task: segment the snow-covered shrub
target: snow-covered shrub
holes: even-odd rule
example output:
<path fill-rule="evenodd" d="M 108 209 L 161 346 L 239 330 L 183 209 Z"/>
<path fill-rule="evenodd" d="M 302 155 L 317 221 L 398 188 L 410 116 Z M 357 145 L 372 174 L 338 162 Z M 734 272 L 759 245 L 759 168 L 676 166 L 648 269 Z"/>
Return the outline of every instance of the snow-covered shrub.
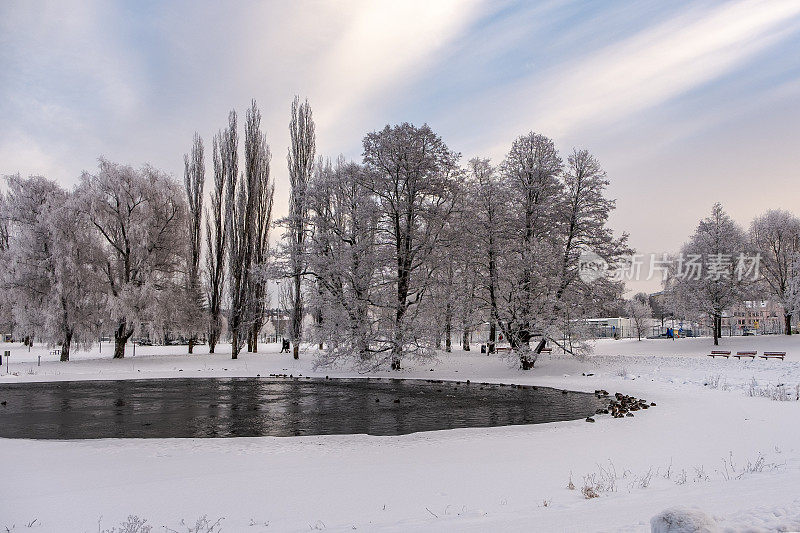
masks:
<path fill-rule="evenodd" d="M 604 492 L 616 492 L 617 475 L 613 464 L 610 463 L 607 469 L 598 464 L 598 472 L 589 473 L 583 477 L 584 482 L 581 491 L 585 498 L 588 499 L 599 497 Z"/>
<path fill-rule="evenodd" d="M 585 485 L 582 489 L 582 493 L 586 499 L 590 499 L 599 497 L 600 495 L 599 493 L 593 486 L 589 485 Z"/>
<path fill-rule="evenodd" d="M 640 477 L 635 479 L 635 485 L 639 488 L 648 488 L 652 480 L 653 474 L 652 469 L 651 469 Z"/>
<path fill-rule="evenodd" d="M 672 507 L 658 514 L 651 519 L 651 533 L 715 533 L 720 531 L 715 520 L 707 515 L 702 511 L 696 508 L 676 507 Z"/>
<path fill-rule="evenodd" d="M 748 384 L 747 395 L 751 397 L 761 397 L 768 398 L 774 401 L 800 401 L 800 384 L 795 385 L 794 390 L 783 383 L 775 385 L 769 384 L 761 387 L 754 376 Z"/>
<path fill-rule="evenodd" d="M 706 386 L 711 389 L 718 389 L 722 386 L 723 389 L 725 389 L 725 383 L 722 378 L 721 374 L 716 374 L 710 376 L 706 378 L 705 383 Z"/>
<path fill-rule="evenodd" d="M 152 525 L 147 524 L 147 520 L 134 515 L 129 515 L 126 520 L 119 525 L 108 529 L 103 529 L 101 533 L 150 533 L 152 530 Z"/>
<path fill-rule="evenodd" d="M 219 533 L 222 529 L 221 523 L 224 518 L 219 518 L 215 521 L 212 522 L 206 515 L 204 515 L 196 520 L 195 524 L 191 525 L 187 524 L 183 519 L 180 523 L 181 528 L 181 532 L 185 531 L 187 533 Z M 166 531 L 170 532 L 179 533 L 177 530 L 170 529 L 165 527 Z"/>
<path fill-rule="evenodd" d="M 698 467 L 694 467 L 695 472 L 695 476 L 694 480 L 695 482 L 700 481 L 707 481 L 709 480 L 709 476 L 705 473 L 704 467 L 702 465 Z"/>

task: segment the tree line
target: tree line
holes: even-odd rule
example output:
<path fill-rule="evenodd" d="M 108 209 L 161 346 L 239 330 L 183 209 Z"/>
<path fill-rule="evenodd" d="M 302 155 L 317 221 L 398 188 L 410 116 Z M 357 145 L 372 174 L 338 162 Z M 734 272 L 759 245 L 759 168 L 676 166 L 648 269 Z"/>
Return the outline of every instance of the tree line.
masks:
<path fill-rule="evenodd" d="M 173 333 L 187 337 L 189 354 L 204 340 L 212 354 L 221 340 L 230 340 L 233 359 L 245 350 L 256 353 L 271 297 L 278 297 L 290 316 L 289 334 L 296 359 L 302 342 L 318 344 L 321 363 L 345 362 L 359 368 L 400 367 L 405 358 L 431 356 L 438 347 L 450 352 L 454 339 L 468 350 L 471 331 L 486 323 L 491 353 L 500 340 L 507 341 L 525 369 L 535 363 L 530 341 L 546 338 L 575 353 L 585 350 L 586 330 L 581 318 L 600 314 L 618 304 L 625 285 L 605 276 L 589 284 L 579 276 L 579 256 L 588 248 L 613 266 L 631 253 L 625 234 L 615 238 L 607 220 L 616 203 L 605 195 L 609 180 L 595 156 L 577 148 L 563 158 L 551 139 L 533 132 L 517 137 L 499 165 L 480 157 L 465 162 L 428 125 L 397 124 L 365 135 L 361 160 L 331 159 L 317 154 L 314 118 L 309 103 L 296 97 L 290 109 L 288 163 L 290 192 L 287 217 L 273 220 L 275 184 L 270 172 L 272 155 L 255 101 L 247 108 L 241 133 L 237 112 L 231 111 L 226 126 L 211 137 L 211 185 L 206 192 L 206 157 L 203 139 L 196 133 L 185 161 L 183 186 L 166 174 L 148 165 L 138 168 L 101 159 L 97 171 L 83 173 L 77 186 L 69 192 L 44 177 L 7 176 L 7 190 L 0 200 L 0 256 L 3 286 L 12 305 L 2 307 L 2 320 L 19 337 L 61 346 L 61 360 L 68 360 L 71 347 L 91 344 L 100 332 L 113 332 L 115 358 L 124 358 L 126 344 L 133 335 Z"/>
<path fill-rule="evenodd" d="M 754 217 L 747 230 L 735 222 L 725 211 L 720 203 L 715 203 L 710 215 L 700 221 L 694 233 L 682 247 L 680 253 L 681 261 L 675 261 L 665 282 L 668 310 L 677 316 L 696 321 L 707 319 L 711 322 L 714 344 L 718 344 L 722 331 L 723 312 L 747 301 L 771 301 L 783 307 L 783 331 L 787 335 L 794 333 L 793 321 L 800 309 L 800 218 L 787 211 L 775 209 Z M 697 275 L 688 268 L 706 268 Z M 697 258 L 690 267 L 689 258 Z M 741 258 L 748 259 L 743 265 Z"/>

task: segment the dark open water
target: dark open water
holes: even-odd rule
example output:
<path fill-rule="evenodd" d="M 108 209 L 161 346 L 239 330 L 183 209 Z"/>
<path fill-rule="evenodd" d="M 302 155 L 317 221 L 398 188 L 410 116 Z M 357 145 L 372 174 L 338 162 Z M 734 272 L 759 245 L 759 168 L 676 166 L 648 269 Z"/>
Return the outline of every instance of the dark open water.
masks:
<path fill-rule="evenodd" d="M 337 434 L 398 435 L 424 431 L 471 427 L 484 427 L 542 423 L 583 418 L 606 406 L 592 394 L 573 392 L 541 387 L 524 387 L 392 379 L 222 378 L 174 379 L 0 384 L 0 433 L 0 437 L 46 439 L 282 436 Z"/>

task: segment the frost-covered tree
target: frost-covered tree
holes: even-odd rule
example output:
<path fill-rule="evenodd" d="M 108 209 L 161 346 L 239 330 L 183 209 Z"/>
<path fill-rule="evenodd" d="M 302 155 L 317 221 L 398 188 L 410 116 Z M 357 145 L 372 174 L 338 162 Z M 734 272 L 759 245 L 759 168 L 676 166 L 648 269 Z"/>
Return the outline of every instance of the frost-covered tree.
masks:
<path fill-rule="evenodd" d="M 308 192 L 310 230 L 309 237 L 309 270 L 319 290 L 314 293 L 314 306 L 321 312 L 322 318 L 317 324 L 316 335 L 326 348 L 322 356 L 322 362 L 329 363 L 340 360 L 350 360 L 359 368 L 376 368 L 382 361 L 378 355 L 390 351 L 391 345 L 383 335 L 380 301 L 383 280 L 380 274 L 381 258 L 375 245 L 379 217 L 376 202 L 365 185 L 370 179 L 364 166 L 340 159 L 334 169 L 327 165 L 320 166 L 309 185 Z"/>
<path fill-rule="evenodd" d="M 589 316 L 598 314 L 604 306 L 619 300 L 624 288 L 623 283 L 603 277 L 591 283 L 584 282 L 579 275 L 580 255 L 588 250 L 599 256 L 610 265 L 616 265 L 632 251 L 627 244 L 628 237 L 625 233 L 617 239 L 608 224 L 609 217 L 615 206 L 615 201 L 604 196 L 609 182 L 598 160 L 587 151 L 575 149 L 569 156 L 563 178 L 563 189 L 555 221 L 557 229 L 555 245 L 559 259 L 557 274 L 558 283 L 555 295 L 554 315 L 557 321 L 550 329 L 563 338 L 567 351 L 575 351 L 586 340 L 573 328 Z"/>
<path fill-rule="evenodd" d="M 417 128 L 407 122 L 396 126 L 386 126 L 383 130 L 368 134 L 364 139 L 364 163 L 369 171 L 367 185 L 369 191 L 376 199 L 380 216 L 378 242 L 390 258 L 385 268 L 392 270 L 387 280 L 393 292 L 391 331 L 391 369 L 399 369 L 403 356 L 410 352 L 423 353 L 429 350 L 429 339 L 420 334 L 422 326 L 417 319 L 421 304 L 430 285 L 432 270 L 437 266 L 431 260 L 453 209 L 459 174 L 457 163 L 459 155 L 451 151 L 440 138 L 426 125 Z"/>
<path fill-rule="evenodd" d="M 301 104 L 299 97 L 295 96 L 291 109 L 291 118 L 289 126 L 291 142 L 287 156 L 290 184 L 289 215 L 284 222 L 286 228 L 285 241 L 287 261 L 286 275 L 291 279 L 290 289 L 292 302 L 289 333 L 293 346 L 293 355 L 295 359 L 299 358 L 299 345 L 302 339 L 302 332 L 304 312 L 303 295 L 303 281 L 307 269 L 306 248 L 306 238 L 308 227 L 308 211 L 307 188 L 314 169 L 316 149 L 315 126 L 310 105 L 307 100 Z"/>
<path fill-rule="evenodd" d="M 476 269 L 483 290 L 477 293 L 482 301 L 489 324 L 488 353 L 494 353 L 497 340 L 497 331 L 499 319 L 499 292 L 500 288 L 498 267 L 505 241 L 505 228 L 508 196 L 505 192 L 504 185 L 495 169 L 488 159 L 473 158 L 469 163 L 469 188 L 466 197 L 474 224 L 465 226 L 474 245 L 473 254 L 477 256 Z"/>
<path fill-rule="evenodd" d="M 174 326 L 171 322 L 177 313 L 175 295 L 181 292 L 182 270 L 185 263 L 187 211 L 183 195 L 178 185 L 165 174 L 149 166 L 138 169 L 101 159 L 97 174 L 84 173 L 75 194 L 78 211 L 94 230 L 99 243 L 97 268 L 101 273 L 106 302 L 105 312 L 112 322 L 115 345 L 114 358 L 124 358 L 125 345 L 134 332 L 148 328 L 152 331 Z"/>
<path fill-rule="evenodd" d="M 552 275 L 556 270 L 558 251 L 555 245 L 555 221 L 563 186 L 560 180 L 562 169 L 562 160 L 552 140 L 540 134 L 530 133 L 516 139 L 500 168 L 514 207 L 507 225 L 509 238 L 505 269 L 506 275 L 505 302 L 499 323 L 514 352 L 519 356 L 523 369 L 533 365 L 529 342 L 536 334 L 541 334 L 548 324 L 546 319 L 553 315 L 552 308 L 556 289 L 556 280 Z"/>
<path fill-rule="evenodd" d="M 796 288 L 798 284 L 792 281 L 800 276 L 796 267 L 800 246 L 800 219 L 791 213 L 781 210 L 770 210 L 752 220 L 749 233 L 749 240 L 753 250 L 759 254 L 759 273 L 763 288 L 784 308 L 784 334 L 792 335 L 792 318 L 798 309 L 798 294 Z"/>
<path fill-rule="evenodd" d="M 598 161 L 585 150 L 575 150 L 568 158 L 566 168 L 552 141 L 542 135 L 531 133 L 517 139 L 499 169 L 499 176 L 486 160 L 472 160 L 470 167 L 474 223 L 471 231 L 482 259 L 478 263 L 482 288 L 478 295 L 486 308 L 485 315 L 490 325 L 489 350 L 493 351 L 497 327 L 510 344 L 524 369 L 532 367 L 537 355 L 531 352 L 530 340 L 539 337 L 558 343 L 568 352 L 581 354 L 588 350 L 583 319 L 619 300 L 623 287 L 622 283 L 604 276 L 589 284 L 578 276 L 581 254 L 590 251 L 615 266 L 631 251 L 627 244 L 627 235 L 616 239 L 607 222 L 615 202 L 606 197 L 607 178 Z"/>
<path fill-rule="evenodd" d="M 242 343 L 249 332 L 248 314 L 249 308 L 249 279 L 252 261 L 252 241 L 249 236 L 253 230 L 254 211 L 253 204 L 255 197 L 251 192 L 253 183 L 238 174 L 238 141 L 237 118 L 234 110 L 229 115 L 229 126 L 223 131 L 219 149 L 223 167 L 227 176 L 227 185 L 225 201 L 225 229 L 227 245 L 229 307 L 228 324 L 232 346 L 232 358 L 237 359 L 242 347 Z"/>
<path fill-rule="evenodd" d="M 650 307 L 648 295 L 645 293 L 639 293 L 626 302 L 626 311 L 632 327 L 640 342 L 643 334 L 646 335 L 648 326 L 653 313 L 652 308 Z"/>
<path fill-rule="evenodd" d="M 24 339 L 33 338 L 44 326 L 44 309 L 53 289 L 52 278 L 48 275 L 52 268 L 52 238 L 49 225 L 43 220 L 51 206 L 62 207 L 65 201 L 65 194 L 55 182 L 36 176 L 26 179 L 9 175 L 7 182 L 9 189 L 5 208 L 8 224 L 9 238 L 3 273 L 5 291 L 12 295 L 12 312 L 17 334 Z"/>
<path fill-rule="evenodd" d="M 269 257 L 270 257 L 269 239 L 272 222 L 272 212 L 274 192 L 274 185 L 270 179 L 270 167 L 271 153 L 265 137 L 260 128 L 261 114 L 254 100 L 246 116 L 244 153 L 245 157 L 245 176 L 248 183 L 251 207 L 252 227 L 249 237 L 251 241 L 252 252 L 249 281 L 249 312 L 250 330 L 248 334 L 248 352 L 258 352 L 258 338 L 266 320 L 266 312 L 269 301 L 269 295 L 267 290 Z"/>
<path fill-rule="evenodd" d="M 271 155 L 265 137 L 260 128 L 261 114 L 253 100 L 245 118 L 245 169 L 238 177 L 238 137 L 235 112 L 230 112 L 228 129 L 222 132 L 219 142 L 219 166 L 226 177 L 225 210 L 225 238 L 227 242 L 228 286 L 230 309 L 228 322 L 232 345 L 232 358 L 236 360 L 246 340 L 249 351 L 256 351 L 258 335 L 264 323 L 267 301 L 267 265 L 269 254 L 269 231 L 271 223 L 273 194 L 274 190 L 270 178 L 269 167 Z"/>
<path fill-rule="evenodd" d="M 226 275 L 227 241 L 227 236 L 224 216 L 226 212 L 226 192 L 229 180 L 236 181 L 236 168 L 230 168 L 229 154 L 221 147 L 229 140 L 225 131 L 221 131 L 213 137 L 212 148 L 212 153 L 214 172 L 214 187 L 211 193 L 211 200 L 210 209 L 206 217 L 206 264 L 205 268 L 206 282 L 206 299 L 209 313 L 208 320 L 209 324 L 208 335 L 209 353 L 214 353 L 223 329 L 222 305 Z"/>
<path fill-rule="evenodd" d="M 191 354 L 197 341 L 198 332 L 204 329 L 203 324 L 205 316 L 205 304 L 201 280 L 202 231 L 203 209 L 203 194 L 205 179 L 204 147 L 201 137 L 196 133 L 194 137 L 191 153 L 184 155 L 185 168 L 184 173 L 184 182 L 188 207 L 188 238 L 186 274 L 186 295 L 182 314 L 184 318 L 184 328 L 188 334 L 188 352 Z"/>
<path fill-rule="evenodd" d="M 9 192 L 5 212 L 9 221 L 9 236 L 4 262 L 4 284 L 13 297 L 13 312 L 24 334 L 31 337 L 35 334 L 50 345 L 61 345 L 61 361 L 68 361 L 73 345 L 88 345 L 98 329 L 98 309 L 102 303 L 101 296 L 97 291 L 97 278 L 92 255 L 95 249 L 91 230 L 76 213 L 72 195 L 61 189 L 56 183 L 41 177 L 21 178 L 14 176 L 8 178 Z"/>
<path fill-rule="evenodd" d="M 741 227 L 730 218 L 719 203 L 715 203 L 710 216 L 700 221 L 695 232 L 687 243 L 683 245 L 679 259 L 674 265 L 670 274 L 669 288 L 673 299 L 677 301 L 676 307 L 684 307 L 696 310 L 709 317 L 712 323 L 713 339 L 716 346 L 721 335 L 721 322 L 723 311 L 743 300 L 747 286 L 746 280 L 737 271 L 737 258 L 748 249 L 746 236 Z"/>
<path fill-rule="evenodd" d="M 0 190 L 0 264 L 7 265 L 9 260 L 8 253 L 10 241 L 10 217 L 8 211 L 9 207 L 6 194 Z M 11 305 L 0 305 L 0 327 L 7 332 L 13 332 L 14 328 L 14 323 Z"/>
<path fill-rule="evenodd" d="M 460 342 L 462 349 L 469 350 L 469 342 L 471 330 L 478 320 L 480 304 L 477 300 L 478 282 L 478 265 L 479 257 L 475 255 L 473 235 L 474 217 L 473 207 L 468 196 L 468 188 L 459 182 L 454 188 L 456 194 L 454 207 L 440 234 L 439 241 L 430 258 L 432 276 L 428 297 L 423 314 L 427 317 L 425 321 L 434 328 L 435 344 L 437 348 L 444 347 L 445 352 L 451 352 L 454 343 Z"/>

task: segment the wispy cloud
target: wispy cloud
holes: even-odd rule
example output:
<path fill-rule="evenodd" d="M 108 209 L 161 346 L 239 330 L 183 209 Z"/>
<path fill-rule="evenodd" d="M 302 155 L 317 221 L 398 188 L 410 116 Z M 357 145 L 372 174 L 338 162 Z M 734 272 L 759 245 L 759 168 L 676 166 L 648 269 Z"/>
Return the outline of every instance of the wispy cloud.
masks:
<path fill-rule="evenodd" d="M 492 115 L 496 134 L 505 131 L 516 135 L 533 127 L 556 137 L 566 137 L 577 130 L 624 121 L 637 113 L 659 106 L 728 74 L 788 36 L 796 33 L 800 27 L 800 3 L 791 0 L 770 2 L 746 0 L 712 7 L 691 7 L 663 22 L 655 23 L 624 39 L 588 54 L 567 60 L 543 72 L 535 72 L 516 83 L 490 91 L 481 105 L 470 105 Z M 506 149 L 508 138 L 500 145 L 496 136 L 483 147 L 495 155 Z"/>

